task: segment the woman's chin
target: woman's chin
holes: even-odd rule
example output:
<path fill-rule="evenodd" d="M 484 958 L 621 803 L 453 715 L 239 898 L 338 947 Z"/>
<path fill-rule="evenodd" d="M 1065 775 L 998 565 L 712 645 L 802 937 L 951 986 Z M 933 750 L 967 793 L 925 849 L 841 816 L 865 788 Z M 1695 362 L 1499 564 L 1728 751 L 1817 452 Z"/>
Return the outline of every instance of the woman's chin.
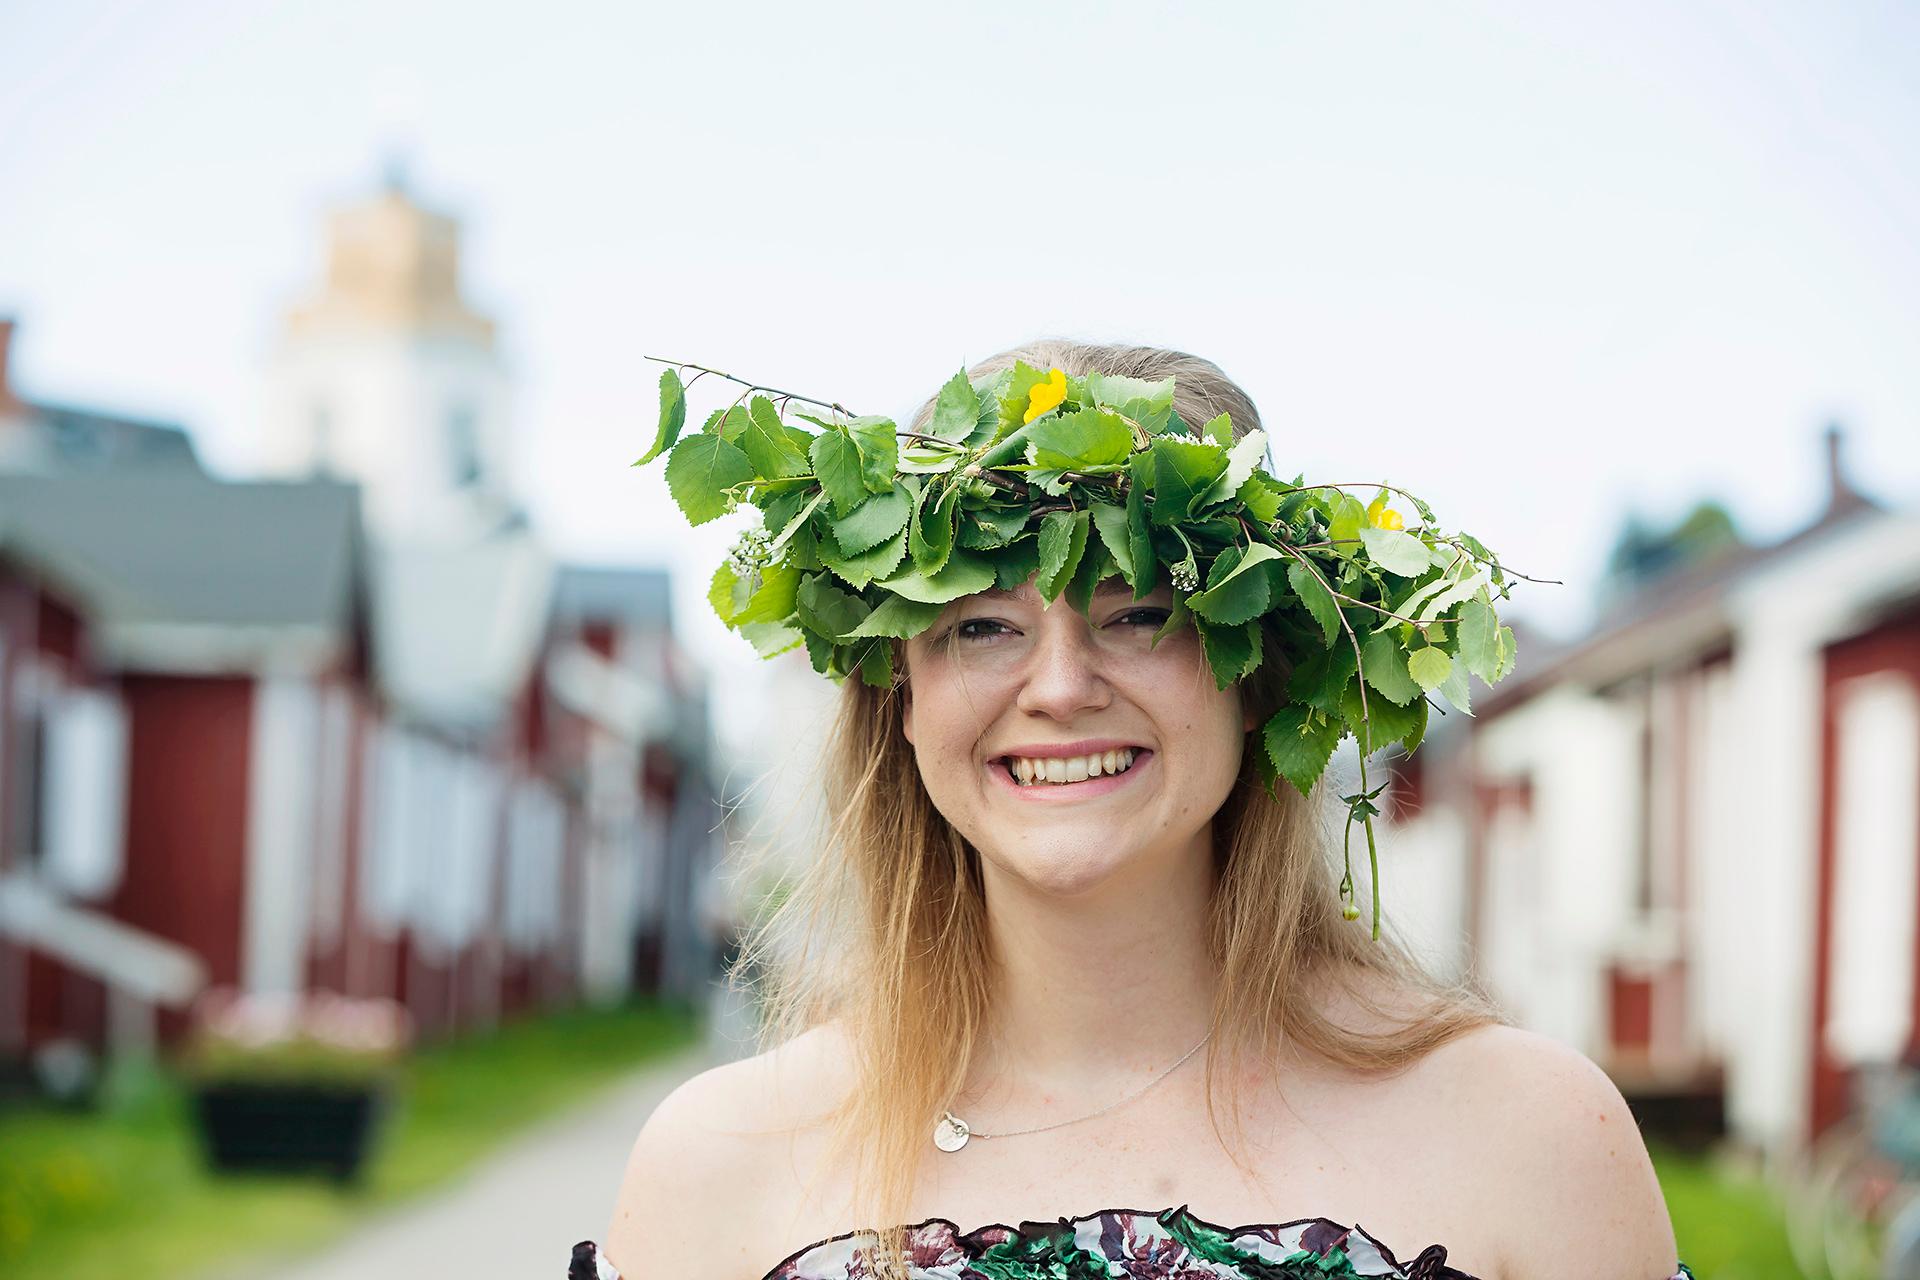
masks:
<path fill-rule="evenodd" d="M 1091 839 L 1027 844 L 1014 857 L 1002 860 L 1002 864 L 1034 891 L 1054 897 L 1069 898 L 1092 894 L 1121 875 L 1131 863 L 1132 849 L 1116 848 L 1109 832 Z"/>

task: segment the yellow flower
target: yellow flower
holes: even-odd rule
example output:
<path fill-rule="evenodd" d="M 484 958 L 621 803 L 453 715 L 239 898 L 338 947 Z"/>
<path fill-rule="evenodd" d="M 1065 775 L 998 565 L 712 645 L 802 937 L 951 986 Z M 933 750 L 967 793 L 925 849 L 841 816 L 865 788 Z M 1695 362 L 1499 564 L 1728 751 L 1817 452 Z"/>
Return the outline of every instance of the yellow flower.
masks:
<path fill-rule="evenodd" d="M 1403 520 L 1400 513 L 1386 506 L 1388 490 L 1383 487 L 1379 494 L 1368 507 L 1366 512 L 1369 522 L 1373 527 L 1391 530 L 1400 530 L 1404 528 Z"/>
<path fill-rule="evenodd" d="M 1049 373 L 1048 380 L 1037 384 L 1031 389 L 1023 423 L 1030 422 L 1042 414 L 1059 406 L 1067 398 L 1066 375 L 1062 369 L 1052 368 Z"/>

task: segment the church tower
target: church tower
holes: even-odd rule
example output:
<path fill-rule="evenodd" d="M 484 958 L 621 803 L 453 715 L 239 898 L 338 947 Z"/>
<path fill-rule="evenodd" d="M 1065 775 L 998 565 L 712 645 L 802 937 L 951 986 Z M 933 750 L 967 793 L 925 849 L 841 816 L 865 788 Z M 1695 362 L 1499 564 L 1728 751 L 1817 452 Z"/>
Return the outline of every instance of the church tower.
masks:
<path fill-rule="evenodd" d="M 494 323 L 462 299 L 459 276 L 459 228 L 454 219 L 416 204 L 396 162 L 375 199 L 331 213 L 324 280 L 313 296 L 290 309 L 265 379 L 263 469 L 278 476 L 328 475 L 362 485 L 367 518 L 377 536 L 391 541 L 462 542 L 517 520 L 518 505 L 510 489 L 511 445 L 507 380 L 496 353 Z"/>

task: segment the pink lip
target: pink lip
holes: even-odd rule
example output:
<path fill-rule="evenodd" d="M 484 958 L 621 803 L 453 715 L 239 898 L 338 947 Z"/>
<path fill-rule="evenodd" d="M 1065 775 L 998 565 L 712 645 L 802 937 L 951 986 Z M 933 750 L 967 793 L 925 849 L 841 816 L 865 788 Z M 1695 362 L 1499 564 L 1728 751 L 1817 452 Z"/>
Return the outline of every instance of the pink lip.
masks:
<path fill-rule="evenodd" d="M 1103 796 L 1127 785 L 1141 771 L 1151 765 L 1158 753 L 1140 747 L 1130 768 L 1118 774 L 1105 774 L 1076 783 L 1021 785 L 1015 781 L 999 757 L 989 761 L 986 767 L 999 785 L 1021 800 L 1042 803 L 1060 803 Z M 1061 754 L 1056 751 L 1042 754 Z"/>

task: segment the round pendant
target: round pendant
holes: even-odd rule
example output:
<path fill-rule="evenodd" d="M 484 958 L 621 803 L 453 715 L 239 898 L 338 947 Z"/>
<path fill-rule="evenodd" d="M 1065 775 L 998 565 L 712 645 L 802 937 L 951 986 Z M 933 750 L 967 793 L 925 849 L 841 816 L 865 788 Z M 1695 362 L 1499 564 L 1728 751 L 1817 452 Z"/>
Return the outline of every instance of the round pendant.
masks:
<path fill-rule="evenodd" d="M 967 1143 L 970 1133 L 968 1125 L 950 1112 L 943 1112 L 941 1119 L 937 1122 L 934 1130 L 933 1141 L 937 1148 L 945 1152 L 953 1152 L 959 1150 Z"/>

